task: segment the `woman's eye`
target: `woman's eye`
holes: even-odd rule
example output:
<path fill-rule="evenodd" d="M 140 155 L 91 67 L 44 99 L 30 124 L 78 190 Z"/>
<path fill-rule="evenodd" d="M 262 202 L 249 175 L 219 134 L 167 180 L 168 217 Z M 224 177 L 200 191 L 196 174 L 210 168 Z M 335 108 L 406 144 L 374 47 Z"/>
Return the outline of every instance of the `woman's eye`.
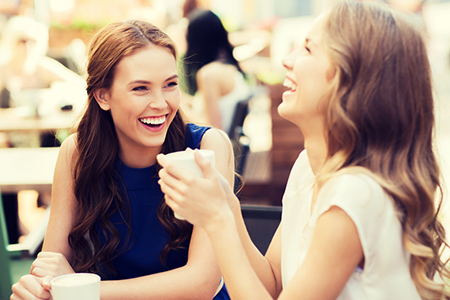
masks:
<path fill-rule="evenodd" d="M 148 90 L 147 87 L 143 86 L 139 86 L 132 89 L 134 91 L 146 91 Z"/>
<path fill-rule="evenodd" d="M 171 82 L 167 84 L 167 87 L 170 87 L 168 88 L 178 86 L 178 82 Z"/>
<path fill-rule="evenodd" d="M 310 49 L 306 46 L 304 47 L 307 52 L 310 53 L 311 52 Z"/>

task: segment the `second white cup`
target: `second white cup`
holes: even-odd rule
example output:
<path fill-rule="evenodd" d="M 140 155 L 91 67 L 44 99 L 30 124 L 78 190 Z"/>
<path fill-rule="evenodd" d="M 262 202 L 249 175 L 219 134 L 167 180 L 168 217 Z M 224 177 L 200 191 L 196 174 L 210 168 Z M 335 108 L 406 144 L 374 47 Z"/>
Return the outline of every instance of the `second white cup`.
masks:
<path fill-rule="evenodd" d="M 100 276 L 95 274 L 87 273 L 76 273 L 59 276 L 55 278 L 51 281 L 51 288 L 52 300 L 100 300 Z"/>
<path fill-rule="evenodd" d="M 196 176 L 203 177 L 203 173 L 198 165 L 195 160 L 194 151 L 176 151 L 178 152 L 173 152 L 166 155 L 166 157 L 170 160 L 176 165 L 195 174 Z M 215 165 L 215 152 L 212 150 L 204 149 L 200 149 L 199 152 L 201 156 L 209 161 L 212 167 L 216 166 Z M 175 217 L 181 220 L 185 219 L 181 217 L 175 213 Z"/>

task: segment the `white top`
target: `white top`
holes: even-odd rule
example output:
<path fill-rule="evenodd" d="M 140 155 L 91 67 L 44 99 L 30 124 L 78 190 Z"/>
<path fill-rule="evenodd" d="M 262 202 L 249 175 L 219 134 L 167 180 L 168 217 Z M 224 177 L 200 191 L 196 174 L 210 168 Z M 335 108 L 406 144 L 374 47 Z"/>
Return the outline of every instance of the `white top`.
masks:
<path fill-rule="evenodd" d="M 224 96 L 220 98 L 219 105 L 223 130 L 227 133 L 230 129 L 230 128 L 234 114 L 237 103 L 248 98 L 250 94 L 250 90 L 248 84 L 246 83 L 242 73 L 237 71 L 234 76 L 234 87 L 232 91 Z"/>
<path fill-rule="evenodd" d="M 392 200 L 375 180 L 365 174 L 350 174 L 340 175 L 326 182 L 319 192 L 314 208 L 311 214 L 312 189 L 315 177 L 310 166 L 306 151 L 303 151 L 296 161 L 291 172 L 283 199 L 283 208 L 281 233 L 282 245 L 281 270 L 283 288 L 287 285 L 303 262 L 309 249 L 317 219 L 332 206 L 337 206 L 346 212 L 356 226 L 362 246 L 365 259 L 364 270 L 356 268 L 337 299 L 342 300 L 362 300 L 366 299 L 375 300 L 421 300 L 409 271 L 409 263 L 410 255 L 403 246 L 402 239 L 402 229 Z"/>

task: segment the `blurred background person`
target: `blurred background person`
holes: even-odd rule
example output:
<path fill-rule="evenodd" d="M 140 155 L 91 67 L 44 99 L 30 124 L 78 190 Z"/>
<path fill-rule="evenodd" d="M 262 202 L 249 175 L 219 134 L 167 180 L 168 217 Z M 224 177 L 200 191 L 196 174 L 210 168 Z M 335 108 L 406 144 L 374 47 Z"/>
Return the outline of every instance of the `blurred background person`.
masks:
<path fill-rule="evenodd" d="M 245 79 L 244 73 L 233 55 L 233 47 L 229 41 L 227 32 L 218 16 L 209 10 L 202 9 L 197 6 L 193 6 L 187 9 L 185 4 L 184 14 L 189 20 L 186 36 L 187 46 L 184 61 L 184 68 L 188 94 L 195 95 L 189 107 L 183 107 L 188 117 L 194 121 L 205 122 L 228 133 L 236 105 L 240 101 L 246 99 L 250 96 L 250 88 Z M 189 4 L 196 1 L 188 0 Z"/>
<path fill-rule="evenodd" d="M 7 22 L 3 31 L 0 43 L 0 88 L 1 92 L 0 101 L 0 108 L 7 108 L 15 105 L 12 101 L 12 95 L 21 91 L 28 90 L 48 89 L 56 82 L 63 82 L 75 84 L 80 84 L 81 78 L 75 73 L 67 68 L 57 61 L 47 56 L 49 34 L 46 26 L 36 21 L 30 17 L 22 16 L 15 16 Z"/>
<path fill-rule="evenodd" d="M 49 35 L 47 26 L 27 16 L 14 16 L 7 21 L 2 32 L 0 43 L 0 108 L 21 107 L 15 112 L 25 117 L 34 117 L 40 114 L 44 117 L 53 107 L 73 107 L 76 98 L 80 105 L 85 99 L 85 94 L 83 90 L 84 82 L 80 77 L 57 61 L 47 56 Z M 38 207 L 37 202 L 49 204 L 50 195 L 46 195 L 38 200 L 35 196 L 31 200 L 27 198 L 19 201 L 16 193 L 8 194 L 2 194 L 4 206 L 7 213 L 10 243 L 18 242 L 20 235 L 26 235 L 33 224 L 26 226 L 18 220 L 18 208 L 28 212 L 27 217 L 43 214 L 43 209 Z M 28 146 L 34 138 L 35 133 L 16 133 L 3 134 L 6 146 Z M 35 138 L 40 139 L 40 146 L 58 146 L 59 142 L 55 136 L 55 132 L 41 134 Z"/>

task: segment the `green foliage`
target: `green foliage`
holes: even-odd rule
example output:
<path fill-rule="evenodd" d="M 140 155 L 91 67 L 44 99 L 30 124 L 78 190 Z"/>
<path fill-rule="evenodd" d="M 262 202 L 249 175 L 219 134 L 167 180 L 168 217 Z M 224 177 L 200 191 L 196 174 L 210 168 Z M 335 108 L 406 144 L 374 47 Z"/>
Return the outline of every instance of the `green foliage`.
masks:
<path fill-rule="evenodd" d="M 68 24 L 62 23 L 64 22 L 55 21 L 51 23 L 51 27 L 56 29 L 65 30 L 76 30 L 89 31 L 93 31 L 98 29 L 104 26 L 109 23 L 110 23 L 110 20 L 106 19 L 101 19 L 94 23 L 86 21 L 86 20 L 79 18 L 72 20 L 72 23 Z"/>

